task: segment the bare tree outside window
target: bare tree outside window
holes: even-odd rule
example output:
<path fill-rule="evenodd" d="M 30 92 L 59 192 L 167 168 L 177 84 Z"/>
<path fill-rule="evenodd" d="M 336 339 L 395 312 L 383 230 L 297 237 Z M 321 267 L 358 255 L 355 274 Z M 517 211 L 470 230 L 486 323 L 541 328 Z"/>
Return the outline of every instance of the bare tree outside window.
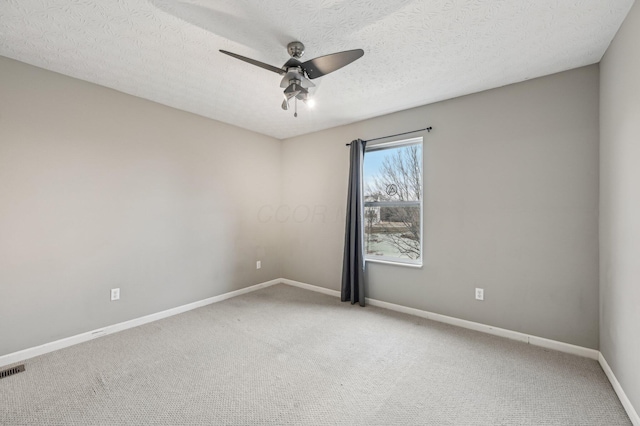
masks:
<path fill-rule="evenodd" d="M 365 247 L 366 255 L 417 260 L 421 258 L 421 220 L 422 174 L 422 146 L 420 142 L 412 145 L 378 149 L 367 153 L 364 160 L 365 174 Z"/>

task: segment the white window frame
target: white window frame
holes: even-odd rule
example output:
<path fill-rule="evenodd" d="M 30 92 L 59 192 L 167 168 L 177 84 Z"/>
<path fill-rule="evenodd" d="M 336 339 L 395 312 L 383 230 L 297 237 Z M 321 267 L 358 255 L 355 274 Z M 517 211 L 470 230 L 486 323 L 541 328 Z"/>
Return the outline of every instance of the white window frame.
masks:
<path fill-rule="evenodd" d="M 424 193 L 424 145 L 423 136 L 413 138 L 387 142 L 368 144 L 365 145 L 365 152 L 362 170 L 362 174 L 364 174 L 364 165 L 366 162 L 366 153 L 369 152 L 415 145 L 421 145 L 421 167 L 422 179 L 420 191 L 420 201 L 392 202 L 364 202 L 364 187 L 361 193 L 363 194 L 362 205 L 362 211 L 364 216 L 364 209 L 367 207 L 380 206 L 378 207 L 386 206 L 391 207 L 401 205 L 412 205 L 420 207 L 420 257 L 415 259 L 387 256 L 376 256 L 365 254 L 365 261 L 370 262 L 413 267 L 422 267 L 423 263 L 423 242 L 424 236 L 423 223 L 424 209 L 423 211 Z M 363 239 L 365 238 L 364 217 L 362 223 L 363 228 L 362 231 Z M 364 184 L 364 175 L 361 180 Z"/>

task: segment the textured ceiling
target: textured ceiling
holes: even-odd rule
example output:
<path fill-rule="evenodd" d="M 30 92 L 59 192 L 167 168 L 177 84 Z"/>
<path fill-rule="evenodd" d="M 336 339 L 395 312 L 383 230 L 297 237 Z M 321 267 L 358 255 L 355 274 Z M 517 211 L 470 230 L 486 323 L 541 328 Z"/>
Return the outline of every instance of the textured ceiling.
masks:
<path fill-rule="evenodd" d="M 0 2 L 0 55 L 11 58 L 281 139 L 298 135 L 598 62 L 630 9 L 634 0 L 428 0 L 269 0 L 5 0 Z M 297 39 L 307 45 L 304 60 L 339 51 L 362 48 L 366 55 L 345 68 L 313 81 L 318 85 L 313 93 L 318 105 L 313 109 L 299 105 L 299 118 L 279 107 L 282 101 L 281 76 L 218 53 L 221 48 L 280 67 L 288 58 L 286 44 Z"/>

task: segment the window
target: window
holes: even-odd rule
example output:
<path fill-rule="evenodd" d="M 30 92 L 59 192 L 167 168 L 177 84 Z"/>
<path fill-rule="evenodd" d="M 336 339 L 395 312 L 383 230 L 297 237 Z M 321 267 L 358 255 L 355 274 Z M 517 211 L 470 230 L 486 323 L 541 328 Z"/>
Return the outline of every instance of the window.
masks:
<path fill-rule="evenodd" d="M 422 137 L 402 141 L 366 146 L 363 166 L 364 222 L 365 259 L 417 265 L 422 265 Z"/>

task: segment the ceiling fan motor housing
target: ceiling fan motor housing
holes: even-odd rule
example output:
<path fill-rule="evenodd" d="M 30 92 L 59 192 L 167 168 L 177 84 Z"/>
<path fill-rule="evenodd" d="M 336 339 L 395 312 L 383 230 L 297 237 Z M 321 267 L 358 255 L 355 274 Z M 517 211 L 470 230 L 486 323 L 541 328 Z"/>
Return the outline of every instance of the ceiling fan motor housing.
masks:
<path fill-rule="evenodd" d="M 287 45 L 287 49 L 290 56 L 297 59 L 301 58 L 304 54 L 305 48 L 304 44 L 298 41 L 293 41 L 295 42 L 292 42 Z"/>

